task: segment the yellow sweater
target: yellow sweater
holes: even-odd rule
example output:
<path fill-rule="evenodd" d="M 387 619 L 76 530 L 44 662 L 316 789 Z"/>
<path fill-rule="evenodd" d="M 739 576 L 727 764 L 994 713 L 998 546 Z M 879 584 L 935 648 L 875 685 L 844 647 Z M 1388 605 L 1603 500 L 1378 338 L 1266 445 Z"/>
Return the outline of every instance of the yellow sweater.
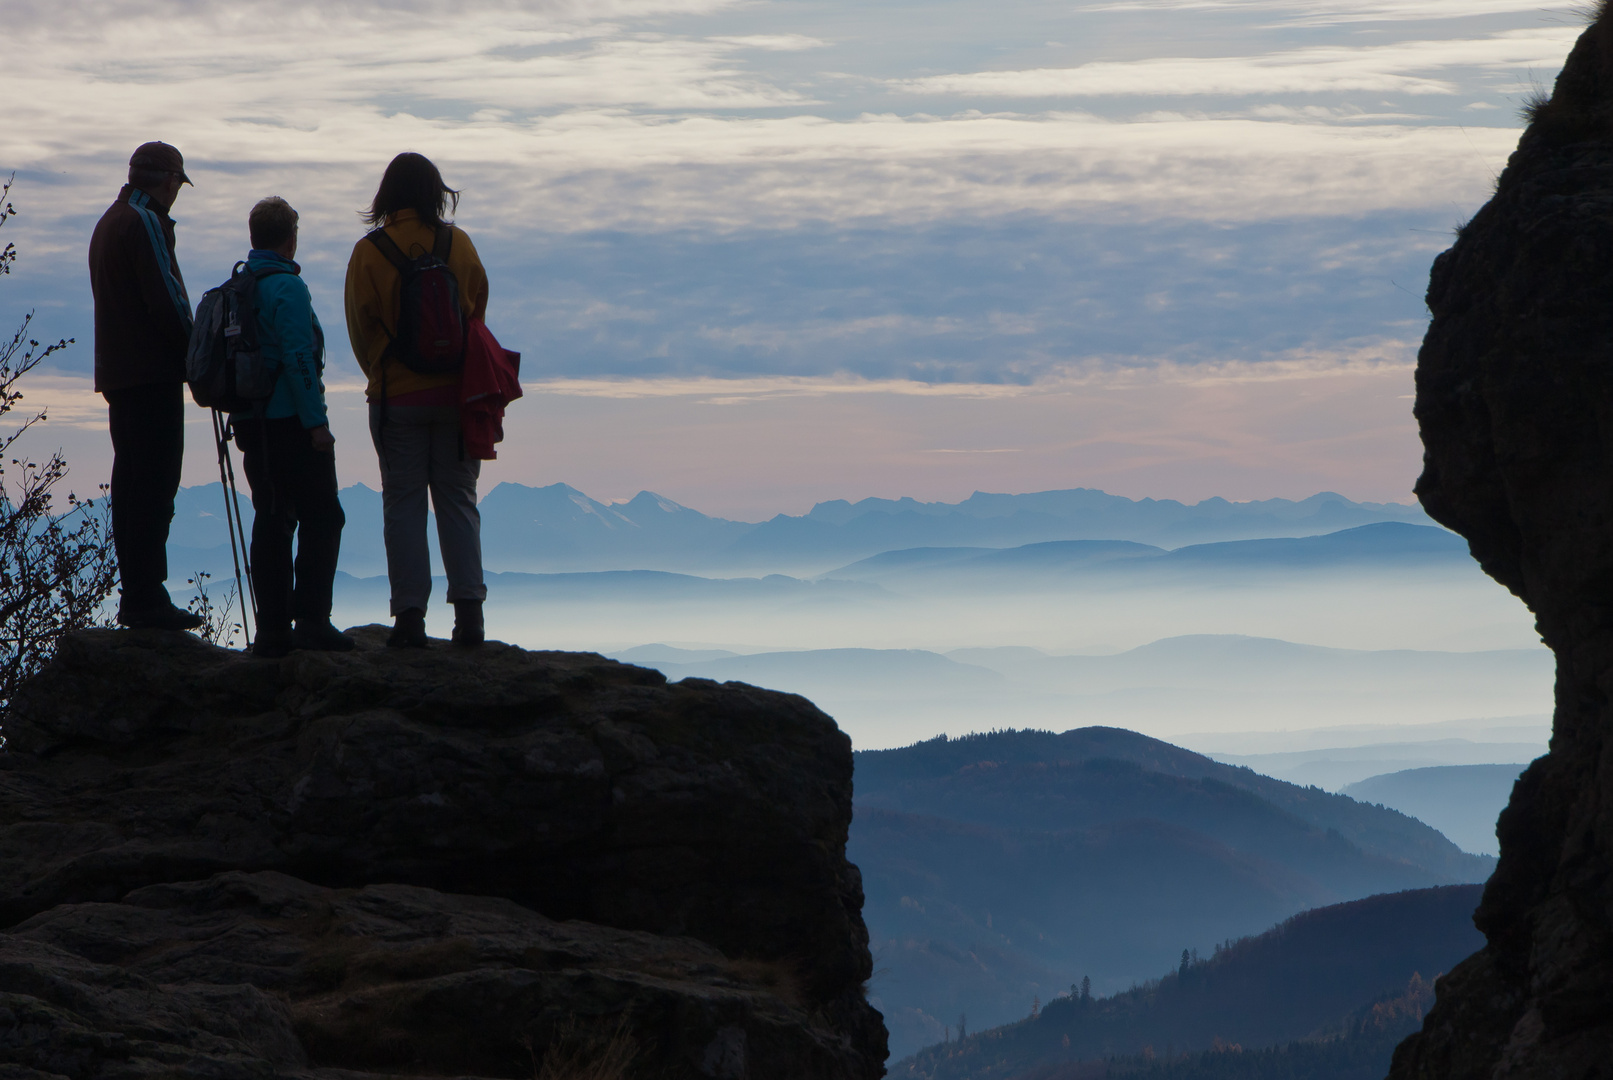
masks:
<path fill-rule="evenodd" d="M 401 274 L 372 242 L 362 239 L 355 245 L 347 271 L 345 294 L 346 319 L 353 353 L 368 379 L 367 398 L 375 402 L 383 396 L 382 356 L 398 326 Z M 487 276 L 472 242 L 464 231 L 453 225 L 453 240 L 447 264 L 457 279 L 465 319 L 484 318 L 488 296 Z M 431 228 L 421 223 L 415 210 L 404 210 L 389 216 L 384 227 L 388 235 L 408 255 L 414 258 L 432 249 L 435 237 Z M 430 375 L 413 372 L 394 359 L 385 360 L 385 395 L 389 397 L 454 384 L 461 378 L 458 374 Z"/>

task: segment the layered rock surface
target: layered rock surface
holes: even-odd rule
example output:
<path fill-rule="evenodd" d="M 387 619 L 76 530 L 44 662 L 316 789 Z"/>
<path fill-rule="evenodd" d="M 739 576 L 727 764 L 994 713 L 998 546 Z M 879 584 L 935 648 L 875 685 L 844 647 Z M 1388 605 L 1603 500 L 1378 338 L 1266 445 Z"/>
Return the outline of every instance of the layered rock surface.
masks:
<path fill-rule="evenodd" d="M 56 662 L 21 693 L 6 724 L 7 752 L 0 756 L 0 954 L 0 1076 L 533 1075 L 546 1059 L 632 1056 L 631 1073 L 675 1077 L 879 1077 L 885 1029 L 861 989 L 871 970 L 858 872 L 843 856 L 852 807 L 850 744 L 829 719 L 800 697 L 693 680 L 668 687 L 660 674 L 581 654 L 531 653 L 494 643 L 477 652 L 384 650 L 378 630 L 359 631 L 360 651 L 257 662 L 183 635 L 95 630 L 65 639 Z"/>
<path fill-rule="evenodd" d="M 1418 361 L 1416 411 L 1427 453 L 1417 492 L 1430 515 L 1461 533 L 1484 568 L 1528 604 L 1559 665 L 1552 751 L 1523 773 L 1498 824 L 1501 858 L 1474 919 L 1489 943 L 1442 981 L 1424 1028 L 1396 1051 L 1394 1080 L 1613 1076 L 1613 703 L 1613 325 L 1613 22 L 1603 15 L 1577 42 L 1548 102 L 1541 103 L 1489 202 L 1434 264 L 1427 300 L 1434 316 Z"/>

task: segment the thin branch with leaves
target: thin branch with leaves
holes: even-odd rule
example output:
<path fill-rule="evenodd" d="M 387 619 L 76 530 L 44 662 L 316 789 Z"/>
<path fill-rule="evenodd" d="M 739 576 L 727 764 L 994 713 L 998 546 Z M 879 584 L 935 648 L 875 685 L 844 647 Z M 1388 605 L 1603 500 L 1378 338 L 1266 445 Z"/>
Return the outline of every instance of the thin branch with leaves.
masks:
<path fill-rule="evenodd" d="M 204 624 L 194 632 L 210 643 L 232 649 L 236 638 L 244 634 L 243 622 L 231 622 L 231 612 L 235 610 L 238 600 L 237 587 L 233 582 L 229 583 L 220 601 L 215 602 L 208 590 L 207 582 L 212 577 L 208 572 L 198 571 L 185 581 L 194 588 L 195 593 L 187 603 L 187 610 L 201 618 Z"/>
<path fill-rule="evenodd" d="M 62 634 L 78 629 L 111 624 L 107 603 L 117 584 L 117 569 L 112 540 L 107 485 L 100 485 L 98 497 L 83 499 L 70 489 L 65 496 L 66 509 L 58 511 L 59 488 L 69 469 L 60 449 L 42 461 L 12 450 L 25 433 L 48 419 L 45 409 L 23 418 L 0 436 L 0 713 L 8 705 L 18 685 L 49 661 Z M 70 337 L 45 345 L 32 336 L 33 312 L 25 314 L 11 340 L 0 345 L 0 418 L 11 416 L 24 399 L 18 381 L 49 357 L 75 343 Z M 17 214 L 9 198 L 14 176 L 0 186 L 0 227 Z M 11 274 L 18 255 L 13 243 L 0 248 L 0 277 Z"/>

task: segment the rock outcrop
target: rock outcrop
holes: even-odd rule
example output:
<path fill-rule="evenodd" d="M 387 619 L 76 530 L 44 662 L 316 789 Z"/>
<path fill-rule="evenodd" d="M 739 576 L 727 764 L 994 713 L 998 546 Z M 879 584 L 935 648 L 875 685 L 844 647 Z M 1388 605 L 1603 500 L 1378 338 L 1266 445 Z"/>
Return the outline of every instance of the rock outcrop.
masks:
<path fill-rule="evenodd" d="M 1549 101 L 1533 104 L 1530 124 L 1489 201 L 1434 264 L 1427 300 L 1434 316 L 1418 361 L 1416 411 L 1427 453 L 1417 492 L 1430 515 L 1463 534 L 1483 568 L 1527 603 L 1558 662 L 1554 732 L 1550 752 L 1523 773 L 1498 824 L 1501 858 L 1474 918 L 1488 945 L 1442 980 L 1424 1028 L 1396 1051 L 1393 1080 L 1613 1076 L 1613 665 L 1613 20 L 1603 16 L 1578 39 Z"/>
<path fill-rule="evenodd" d="M 660 674 L 589 655 L 529 652 L 493 643 L 481 650 L 386 651 L 378 628 L 358 631 L 360 651 L 255 661 L 182 634 L 93 630 L 64 639 L 57 659 L 13 702 L 0 761 L 0 1020 L 0 1077 L 531 1075 L 566 1058 L 634 1061 L 622 1076 L 875 1078 L 883 1074 L 885 1028 L 862 994 L 871 971 L 859 874 L 843 855 L 851 811 L 851 748 L 830 719 L 799 697 L 695 679 L 669 686 Z"/>

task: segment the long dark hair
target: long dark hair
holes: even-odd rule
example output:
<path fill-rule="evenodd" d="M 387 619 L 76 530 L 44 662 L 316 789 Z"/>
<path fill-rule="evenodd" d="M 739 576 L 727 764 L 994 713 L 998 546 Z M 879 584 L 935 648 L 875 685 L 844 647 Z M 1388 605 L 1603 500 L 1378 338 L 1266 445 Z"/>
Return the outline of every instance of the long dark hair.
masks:
<path fill-rule="evenodd" d="M 367 210 L 361 212 L 362 219 L 372 227 L 381 225 L 392 214 L 402 210 L 415 210 L 423 224 L 433 227 L 447 222 L 444 210 L 457 210 L 460 192 L 447 186 L 435 164 L 423 155 L 411 151 L 396 156 L 387 167 L 375 196 Z"/>

